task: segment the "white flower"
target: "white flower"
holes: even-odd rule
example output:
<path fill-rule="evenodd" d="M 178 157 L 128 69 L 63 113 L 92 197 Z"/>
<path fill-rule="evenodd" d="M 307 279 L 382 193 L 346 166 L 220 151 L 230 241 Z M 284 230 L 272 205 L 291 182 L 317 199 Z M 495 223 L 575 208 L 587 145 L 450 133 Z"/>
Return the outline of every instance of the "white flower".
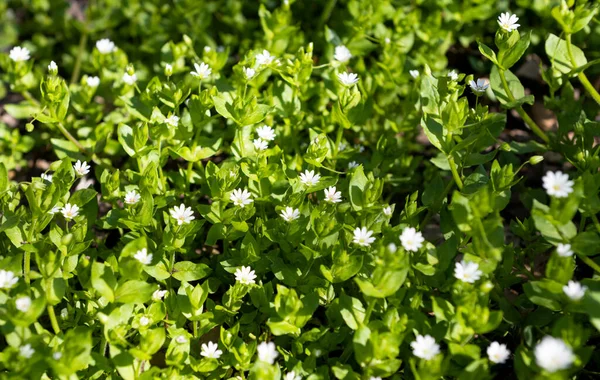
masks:
<path fill-rule="evenodd" d="M 165 75 L 168 77 L 170 77 L 173 73 L 173 69 L 172 65 L 167 63 L 165 66 L 164 71 Z"/>
<path fill-rule="evenodd" d="M 204 46 L 203 50 L 207 53 L 211 51 L 213 49 L 209 46 Z"/>
<path fill-rule="evenodd" d="M 137 80 L 137 75 L 134 73 L 131 75 L 127 72 L 123 74 L 122 78 L 123 82 L 124 82 L 129 85 L 133 85 Z"/>
<path fill-rule="evenodd" d="M 191 75 L 200 79 L 204 79 L 211 75 L 212 71 L 208 64 L 207 64 L 203 62 L 199 65 L 196 63 L 194 63 L 194 67 L 196 71 L 191 71 Z"/>
<path fill-rule="evenodd" d="M 30 344 L 28 344 L 21 346 L 19 349 L 19 355 L 27 359 L 31 358 L 31 357 L 35 352 L 35 351 L 31 346 Z"/>
<path fill-rule="evenodd" d="M 53 359 L 58 361 L 59 360 L 62 358 L 62 353 L 60 352 L 54 352 L 52 355 Z"/>
<path fill-rule="evenodd" d="M 418 78 L 420 74 L 418 70 L 410 70 L 409 73 L 413 79 L 414 79 Z"/>
<path fill-rule="evenodd" d="M 62 310 L 61 308 L 60 316 L 62 319 L 66 319 L 68 316 L 68 312 L 67 308 L 63 308 Z"/>
<path fill-rule="evenodd" d="M 376 377 L 372 376 L 368 379 L 371 380 L 382 380 L 382 378 L 380 377 Z"/>
<path fill-rule="evenodd" d="M 303 378 L 299 375 L 296 375 L 295 371 L 290 371 L 292 372 L 288 372 L 284 377 L 283 380 L 300 380 Z"/>
<path fill-rule="evenodd" d="M 46 181 L 51 183 L 52 182 L 52 178 L 53 178 L 52 174 L 41 173 L 40 178 Z"/>
<path fill-rule="evenodd" d="M 348 163 L 348 169 L 353 169 L 359 166 L 359 165 L 356 161 L 352 161 Z"/>
<path fill-rule="evenodd" d="M 256 74 L 256 70 L 255 70 L 252 68 L 248 67 L 244 67 L 243 70 L 244 75 L 247 80 L 251 80 Z"/>
<path fill-rule="evenodd" d="M 478 78 L 476 82 L 474 80 L 470 80 L 469 83 L 470 88 L 471 87 L 472 91 L 479 95 L 485 92 L 489 86 L 489 82 L 487 79 L 483 78 Z"/>
<path fill-rule="evenodd" d="M 392 214 L 392 207 L 390 206 L 386 206 L 388 207 L 383 208 L 383 213 L 387 216 L 393 215 Z"/>
<path fill-rule="evenodd" d="M 258 359 L 261 361 L 266 362 L 270 364 L 273 364 L 278 355 L 275 344 L 272 342 L 263 342 L 258 345 L 257 349 L 258 353 Z"/>
<path fill-rule="evenodd" d="M 558 198 L 562 198 L 566 197 L 573 192 L 573 188 L 574 182 L 570 180 L 568 175 L 561 172 L 562 171 L 553 172 L 548 171 L 542 179 L 543 181 L 543 186 L 549 196 L 552 196 Z"/>
<path fill-rule="evenodd" d="M 458 72 L 457 74 L 455 70 L 453 70 L 447 74 L 448 78 L 454 81 L 458 80 Z"/>
<path fill-rule="evenodd" d="M 401 243 L 405 250 L 415 252 L 419 250 L 422 246 L 424 241 L 423 234 L 412 227 L 406 227 L 402 232 L 402 233 L 399 237 Z"/>
<path fill-rule="evenodd" d="M 95 76 L 89 76 L 86 78 L 86 82 L 87 86 L 94 88 L 98 86 L 100 84 L 100 80 L 99 77 Z"/>
<path fill-rule="evenodd" d="M 105 39 L 98 40 L 96 43 L 96 47 L 101 54 L 109 54 L 117 50 L 117 49 L 114 43 L 110 40 L 105 38 Z"/>
<path fill-rule="evenodd" d="M 320 174 L 316 173 L 312 170 L 305 170 L 304 173 L 300 173 L 300 179 L 303 184 L 307 186 L 313 186 L 317 185 L 321 177 Z"/>
<path fill-rule="evenodd" d="M 27 296 L 26 296 L 18 298 L 15 302 L 16 308 L 20 311 L 24 313 L 28 311 L 31 306 L 32 302 L 31 298 Z"/>
<path fill-rule="evenodd" d="M 153 256 L 150 252 L 149 254 L 146 248 L 144 248 L 140 250 L 136 252 L 136 253 L 133 257 L 141 263 L 145 265 L 149 265 L 152 261 Z"/>
<path fill-rule="evenodd" d="M 479 264 L 472 262 L 467 262 L 463 260 L 461 263 L 457 262 L 455 265 L 455 269 L 454 273 L 456 278 L 464 282 L 473 283 L 480 279 L 482 273 L 479 269 Z"/>
<path fill-rule="evenodd" d="M 77 175 L 82 176 L 87 175 L 90 171 L 90 167 L 87 163 L 86 161 L 81 162 L 79 159 L 74 165 L 73 167 Z"/>
<path fill-rule="evenodd" d="M 18 281 L 18 277 L 16 277 L 12 271 L 0 270 L 0 289 L 9 289 L 13 287 Z"/>
<path fill-rule="evenodd" d="M 144 316 L 142 316 L 139 320 L 139 322 L 140 326 L 144 327 L 149 325 L 150 323 L 150 319 L 148 317 Z"/>
<path fill-rule="evenodd" d="M 180 204 L 180 207 L 175 206 L 170 210 L 170 214 L 173 218 L 177 220 L 178 225 L 188 224 L 195 219 L 191 206 L 186 208 L 184 204 Z"/>
<path fill-rule="evenodd" d="M 256 64 L 260 66 L 264 65 L 268 65 L 272 63 L 274 61 L 275 57 L 270 55 L 269 51 L 265 50 L 263 50 L 263 52 L 256 55 L 255 60 L 256 58 Z"/>
<path fill-rule="evenodd" d="M 176 340 L 177 343 L 182 344 L 186 343 L 187 341 L 187 337 L 183 335 L 178 335 L 180 336 L 177 336 L 175 340 Z"/>
<path fill-rule="evenodd" d="M 342 72 L 337 74 L 338 79 L 344 86 L 348 86 L 349 87 L 357 83 L 359 79 L 357 74 L 353 73 Z"/>
<path fill-rule="evenodd" d="M 202 344 L 201 347 L 201 356 L 208 358 L 218 359 L 221 355 L 222 355 L 223 351 L 218 349 L 218 344 L 211 342 L 206 343 L 208 344 Z"/>
<path fill-rule="evenodd" d="M 253 144 L 256 150 L 261 151 L 263 151 L 267 149 L 268 147 L 268 142 L 259 138 L 260 139 L 257 139 L 253 140 Z"/>
<path fill-rule="evenodd" d="M 584 297 L 586 290 L 587 292 L 587 288 L 586 286 L 582 286 L 579 282 L 573 281 L 569 281 L 567 285 L 563 286 L 563 291 L 567 297 L 574 301 L 578 301 L 582 299 Z"/>
<path fill-rule="evenodd" d="M 135 204 L 140 201 L 141 197 L 139 193 L 138 193 L 134 190 L 130 190 L 132 191 L 127 192 L 124 198 L 124 202 L 127 204 Z"/>
<path fill-rule="evenodd" d="M 64 207 L 60 210 L 63 215 L 65 219 L 69 220 L 74 218 L 78 215 L 79 207 L 76 205 L 72 205 L 68 203 L 64 205 Z"/>
<path fill-rule="evenodd" d="M 257 135 L 258 133 L 259 138 L 268 141 L 272 141 L 275 139 L 276 135 L 274 129 L 269 126 L 265 125 L 262 126 L 256 129 Z"/>
<path fill-rule="evenodd" d="M 490 361 L 494 363 L 505 363 L 508 358 L 510 354 L 510 350 L 508 350 L 506 344 L 501 344 L 497 342 L 492 342 L 487 349 L 487 354 Z"/>
<path fill-rule="evenodd" d="M 434 338 L 429 335 L 421 336 L 423 335 L 417 335 L 415 341 L 411 342 L 411 346 L 413 350 L 413 354 L 421 359 L 430 360 L 440 353 L 440 346 L 436 342 Z"/>
<path fill-rule="evenodd" d="M 61 207 L 59 206 L 55 206 L 49 211 L 47 212 L 52 215 L 53 215 L 61 211 Z"/>
<path fill-rule="evenodd" d="M 159 301 L 163 299 L 168 292 L 167 290 L 161 290 L 160 288 L 155 291 L 154 291 L 152 295 L 152 299 L 155 301 Z"/>
<path fill-rule="evenodd" d="M 354 230 L 353 235 L 353 243 L 365 247 L 370 246 L 375 240 L 374 236 L 373 238 L 372 236 L 373 232 L 364 227 L 360 228 L 358 227 Z"/>
<path fill-rule="evenodd" d="M 545 336 L 536 346 L 534 350 L 537 365 L 550 373 L 566 369 L 571 366 L 575 359 L 572 349 L 561 339 L 550 336 Z"/>
<path fill-rule="evenodd" d="M 342 142 L 340 142 L 338 146 L 338 150 L 339 152 L 343 151 L 347 148 L 347 144 L 346 144 Z"/>
<path fill-rule="evenodd" d="M 572 251 L 571 246 L 572 245 L 568 244 L 558 243 L 556 250 L 557 254 L 561 257 L 568 257 L 572 256 L 574 252 Z"/>
<path fill-rule="evenodd" d="M 397 250 L 397 246 L 394 242 L 388 244 L 387 248 L 391 253 L 395 253 Z"/>
<path fill-rule="evenodd" d="M 516 15 L 505 12 L 507 13 L 502 13 L 498 18 L 498 23 L 502 29 L 503 29 L 508 32 L 513 32 L 511 31 L 516 30 L 519 28 L 520 24 L 516 24 L 519 19 Z"/>
<path fill-rule="evenodd" d="M 241 283 L 242 284 L 247 285 L 254 284 L 255 282 L 256 277 L 257 277 L 254 271 L 249 267 L 243 266 L 240 268 L 236 269 L 235 273 L 234 274 L 236 281 Z"/>
<path fill-rule="evenodd" d="M 245 189 L 234 189 L 230 196 L 230 200 L 234 203 L 234 205 L 242 207 L 242 208 L 254 201 L 251 198 L 252 194 L 248 191 Z"/>
<path fill-rule="evenodd" d="M 165 124 L 170 127 L 173 128 L 177 127 L 180 119 L 179 117 L 175 115 L 172 115 L 164 119 Z"/>
<path fill-rule="evenodd" d="M 335 186 L 332 186 L 324 190 L 325 200 L 326 202 L 333 203 L 337 203 L 341 202 L 341 192 L 339 191 L 335 191 L 337 190 Z"/>
<path fill-rule="evenodd" d="M 26 61 L 30 59 L 30 52 L 27 48 L 18 46 L 17 46 L 15 47 L 14 47 L 10 50 L 9 55 L 10 59 L 15 62 Z"/>
<path fill-rule="evenodd" d="M 285 221 L 290 222 L 299 218 L 300 215 L 299 210 L 288 206 L 282 211 L 280 215 Z"/>
<path fill-rule="evenodd" d="M 58 66 L 57 65 L 54 61 L 50 61 L 52 62 L 48 65 L 48 71 L 53 74 L 56 74 L 58 70 Z"/>
<path fill-rule="evenodd" d="M 340 45 L 335 47 L 334 58 L 335 59 L 340 62 L 345 63 L 349 61 L 352 57 L 352 55 L 350 51 L 347 47 L 343 45 Z"/>
<path fill-rule="evenodd" d="M 365 151 L 365 147 L 363 145 L 359 144 L 355 144 L 354 147 L 354 149 L 356 149 L 360 152 L 358 153 L 363 153 Z"/>

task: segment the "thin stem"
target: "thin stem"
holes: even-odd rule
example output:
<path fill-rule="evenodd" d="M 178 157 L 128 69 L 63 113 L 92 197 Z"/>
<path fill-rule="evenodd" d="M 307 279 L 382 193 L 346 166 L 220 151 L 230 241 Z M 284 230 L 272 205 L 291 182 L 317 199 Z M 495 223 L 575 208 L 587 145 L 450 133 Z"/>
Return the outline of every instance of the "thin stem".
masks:
<path fill-rule="evenodd" d="M 64 126 L 61 122 L 57 122 L 57 126 L 63 135 L 77 147 L 80 151 L 86 155 L 90 156 L 90 154 L 76 138 L 70 134 L 70 133 Z"/>
<path fill-rule="evenodd" d="M 595 226 L 598 231 L 599 233 L 600 231 L 600 222 L 595 214 L 592 214 L 591 216 Z"/>
<path fill-rule="evenodd" d="M 599 265 L 591 259 L 589 257 L 579 254 L 576 255 L 586 264 L 590 267 L 594 269 L 595 272 L 600 273 L 600 265 Z"/>
<path fill-rule="evenodd" d="M 162 142 L 162 134 L 159 138 L 158 143 L 159 167 L 159 174 L 161 181 L 161 187 L 163 191 L 166 190 L 166 184 L 162 167 L 161 162 Z"/>
<path fill-rule="evenodd" d="M 47 307 L 47 311 L 50 319 L 53 330 L 56 335 L 60 333 L 61 332 L 55 313 L 54 309 L 52 305 L 48 305 Z"/>
<path fill-rule="evenodd" d="M 524 110 L 521 106 L 517 106 L 515 109 L 521 117 L 534 133 L 546 143 L 549 143 L 549 139 L 543 131 L 531 118 Z M 502 69 L 498 69 L 499 75 L 504 89 L 511 103 L 516 101 L 508 85 L 505 75 L 505 71 Z"/>
<path fill-rule="evenodd" d="M 454 181 L 459 189 L 460 190 L 464 189 L 463 188 L 463 183 L 458 172 L 453 156 L 448 156 L 448 160 Z"/>
<path fill-rule="evenodd" d="M 365 314 L 364 323 L 367 324 L 368 324 L 371 315 L 374 309 L 375 304 L 377 299 L 373 298 L 369 300 L 368 306 Z"/>
<path fill-rule="evenodd" d="M 26 283 L 26 284 L 30 284 L 30 266 L 31 256 L 30 252 L 25 252 L 24 257 L 24 279 Z"/>
<path fill-rule="evenodd" d="M 186 174 L 186 179 L 188 187 L 188 191 L 191 187 L 191 179 L 193 172 L 193 163 L 191 160 L 188 164 Z"/>
<path fill-rule="evenodd" d="M 81 63 L 84 50 L 87 42 L 88 36 L 88 30 L 86 25 L 81 35 L 77 53 L 76 60 L 71 78 L 70 83 L 73 84 L 78 80 L 81 67 Z"/>
<path fill-rule="evenodd" d="M 197 338 L 198 334 L 198 321 L 193 321 L 193 337 L 196 338 Z"/>
<path fill-rule="evenodd" d="M 580 81 L 584 87 L 587 91 L 598 104 L 600 104 L 600 95 L 593 86 L 586 76 L 582 70 L 577 75 Z M 572 52 L 571 34 L 567 32 L 566 37 L 566 44 L 567 50 L 573 69 L 575 69 L 576 63 L 574 56 Z"/>

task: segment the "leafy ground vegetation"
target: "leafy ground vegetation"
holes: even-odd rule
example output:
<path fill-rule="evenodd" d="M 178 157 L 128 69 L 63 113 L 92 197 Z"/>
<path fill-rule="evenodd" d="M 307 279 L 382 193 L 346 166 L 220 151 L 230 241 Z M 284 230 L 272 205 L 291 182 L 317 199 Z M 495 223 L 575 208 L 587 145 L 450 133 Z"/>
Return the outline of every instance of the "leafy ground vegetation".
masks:
<path fill-rule="evenodd" d="M 600 138 L 600 23 L 597 3 L 568 0 L 361 1 L 117 0 L 4 0 L 0 6 L 0 379 L 351 379 L 599 379 L 600 373 L 600 260 Z"/>

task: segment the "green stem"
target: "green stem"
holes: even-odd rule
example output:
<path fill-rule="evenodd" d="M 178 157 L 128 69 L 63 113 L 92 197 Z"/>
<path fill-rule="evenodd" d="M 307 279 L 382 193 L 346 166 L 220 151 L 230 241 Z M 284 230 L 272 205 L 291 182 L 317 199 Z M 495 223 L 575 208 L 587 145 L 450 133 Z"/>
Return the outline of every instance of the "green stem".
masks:
<path fill-rule="evenodd" d="M 52 305 L 48 305 L 47 307 L 47 311 L 50 319 L 53 330 L 56 335 L 60 333 L 61 332 L 55 313 L 54 309 Z"/>
<path fill-rule="evenodd" d="M 161 163 L 162 143 L 162 136 L 160 136 L 158 141 L 158 145 L 159 165 L 159 174 L 161 181 L 161 190 L 166 191 L 166 183 Z"/>
<path fill-rule="evenodd" d="M 586 264 L 590 267 L 594 269 L 595 272 L 600 273 L 600 265 L 599 265 L 591 259 L 589 257 L 579 254 L 576 255 Z"/>
<path fill-rule="evenodd" d="M 578 78 L 584 87 L 587 91 L 598 104 L 600 104 L 600 95 L 593 86 L 586 76 L 583 71 L 582 71 L 577 74 Z M 576 68 L 577 63 L 572 52 L 571 34 L 567 32 L 566 37 L 566 45 L 568 54 L 573 68 Z"/>
<path fill-rule="evenodd" d="M 198 334 L 198 321 L 193 321 L 193 337 L 196 338 L 197 338 Z"/>
<path fill-rule="evenodd" d="M 30 266 L 31 256 L 30 252 L 25 252 L 24 257 L 24 279 L 26 283 L 26 284 L 30 284 Z"/>
<path fill-rule="evenodd" d="M 337 0 L 328 0 L 327 4 L 325 5 L 323 13 L 319 23 L 319 27 L 318 30 L 322 30 L 324 25 L 326 24 L 330 17 L 334 7 L 335 7 Z"/>
<path fill-rule="evenodd" d="M 364 320 L 364 324 L 368 324 L 371 315 L 373 311 L 375 306 L 376 300 L 377 299 L 373 298 L 369 300 L 368 306 L 366 311 Z"/>
<path fill-rule="evenodd" d="M 81 35 L 77 53 L 76 57 L 76 61 L 74 67 L 70 82 L 72 84 L 78 80 L 81 67 L 81 63 L 83 55 L 84 50 L 87 42 L 88 36 L 88 30 L 86 25 Z"/>
<path fill-rule="evenodd" d="M 531 118 L 524 110 L 521 106 L 517 106 L 515 109 L 521 117 L 534 133 L 546 143 L 549 143 L 549 139 L 543 131 Z M 504 89 L 510 102 L 515 102 L 515 99 L 508 85 L 505 75 L 505 71 L 499 68 L 498 70 L 501 81 Z"/>
<path fill-rule="evenodd" d="M 65 137 L 70 141 L 83 153 L 88 156 L 92 156 L 75 137 L 70 134 L 70 133 L 64 126 L 61 122 L 58 122 L 57 125 L 58 128 Z"/>
<path fill-rule="evenodd" d="M 463 188 L 463 183 L 458 172 L 453 156 L 448 156 L 448 160 L 454 181 L 459 189 L 460 190 L 464 189 Z"/>
<path fill-rule="evenodd" d="M 591 216 L 595 226 L 598 231 L 599 233 L 600 231 L 600 222 L 595 214 L 592 214 Z"/>
<path fill-rule="evenodd" d="M 191 188 L 191 179 L 193 171 L 193 163 L 191 160 L 188 164 L 186 174 L 186 178 L 188 189 L 189 191 Z"/>

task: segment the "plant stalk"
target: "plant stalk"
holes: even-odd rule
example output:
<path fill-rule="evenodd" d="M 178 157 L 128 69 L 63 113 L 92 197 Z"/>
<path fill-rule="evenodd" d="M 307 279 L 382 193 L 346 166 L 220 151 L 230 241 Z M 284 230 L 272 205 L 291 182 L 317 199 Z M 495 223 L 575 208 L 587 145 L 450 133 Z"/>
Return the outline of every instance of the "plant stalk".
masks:
<path fill-rule="evenodd" d="M 596 102 L 600 105 L 600 95 L 597 91 L 593 86 L 583 71 L 582 71 L 577 74 L 578 78 L 583 86 Z M 567 32 L 566 36 L 566 40 L 567 52 L 573 68 L 575 68 L 576 62 L 572 50 L 571 34 Z"/>
<path fill-rule="evenodd" d="M 51 304 L 47 306 L 47 311 L 50 319 L 53 330 L 56 335 L 60 333 L 61 332 L 55 313 L 54 308 Z"/>

